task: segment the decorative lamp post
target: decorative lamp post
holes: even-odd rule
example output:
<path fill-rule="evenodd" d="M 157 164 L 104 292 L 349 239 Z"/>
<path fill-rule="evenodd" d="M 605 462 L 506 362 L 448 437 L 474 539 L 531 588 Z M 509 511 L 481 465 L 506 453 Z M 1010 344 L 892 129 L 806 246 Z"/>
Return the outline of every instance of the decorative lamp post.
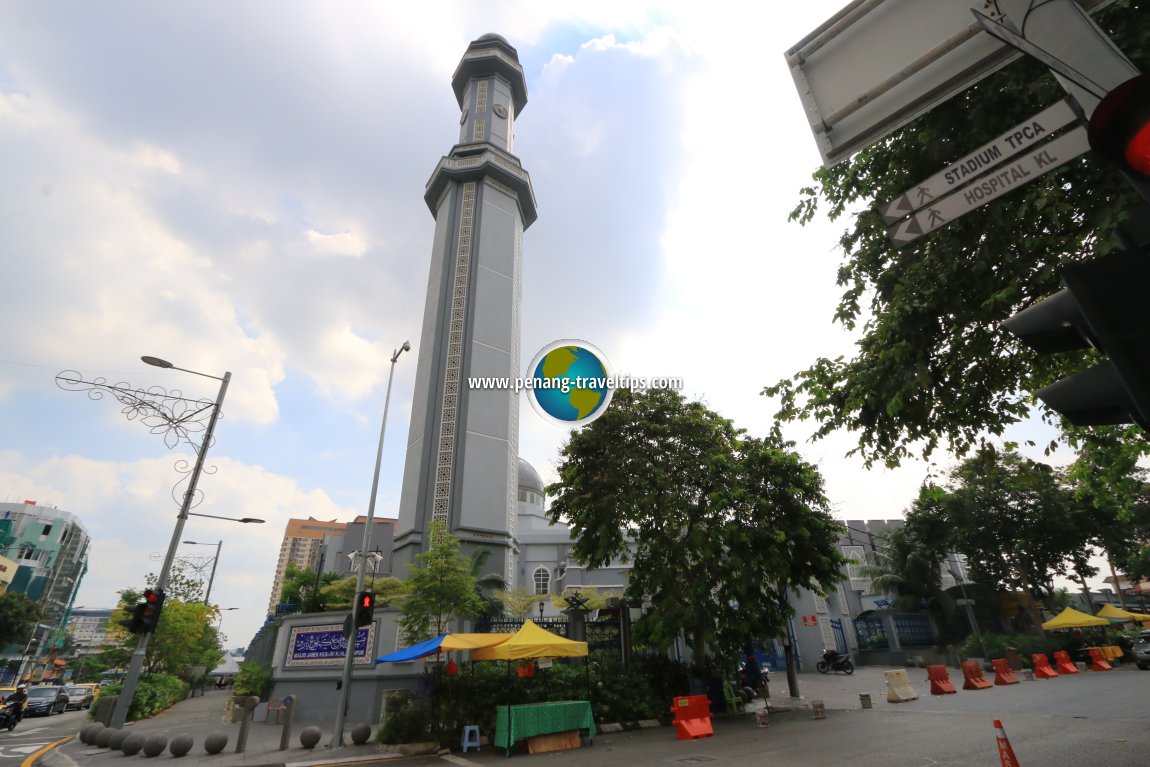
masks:
<path fill-rule="evenodd" d="M 239 519 L 194 513 L 189 510 L 198 502 L 197 489 L 207 452 L 213 442 L 214 431 L 231 378 L 229 371 L 221 377 L 177 367 L 164 359 L 144 355 L 141 360 L 149 365 L 188 373 L 220 381 L 220 387 L 214 400 L 184 398 L 177 389 L 169 392 L 155 385 L 146 390 L 134 389 L 124 383 L 110 384 L 102 377 L 87 382 L 74 371 L 65 371 L 56 376 L 57 385 L 66 390 L 85 391 L 91 399 L 101 399 L 108 391 L 122 405 L 124 414 L 131 420 L 140 420 L 154 433 L 164 434 L 165 444 L 171 449 L 184 441 L 196 451 L 196 459 L 190 472 L 173 533 L 155 588 L 161 592 L 166 586 L 187 516 L 201 516 L 250 523 L 264 522 L 253 518 Z M 142 632 L 132 655 L 124 681 L 109 723 L 111 728 L 120 728 L 124 725 L 144 661 L 151 634 Z M 190 436 L 201 428 L 205 431 L 198 447 Z"/>
<path fill-rule="evenodd" d="M 539 617 L 541 623 L 544 615 L 545 604 L 545 600 L 540 600 L 538 603 L 539 613 Z"/>
<path fill-rule="evenodd" d="M 212 588 L 222 545 L 222 539 L 214 544 L 186 540 L 182 543 L 189 545 L 216 545 L 216 554 L 212 561 L 212 566 L 204 599 L 204 604 L 210 604 L 210 595 Z"/>

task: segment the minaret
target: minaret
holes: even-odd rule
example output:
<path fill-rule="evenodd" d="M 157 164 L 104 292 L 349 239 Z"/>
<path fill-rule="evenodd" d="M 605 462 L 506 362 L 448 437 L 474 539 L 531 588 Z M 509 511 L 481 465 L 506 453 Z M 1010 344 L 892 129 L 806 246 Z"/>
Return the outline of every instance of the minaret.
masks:
<path fill-rule="evenodd" d="M 521 375 L 519 358 L 522 232 L 536 219 L 536 204 L 530 179 L 513 152 L 514 121 L 527 102 L 525 78 L 514 48 L 500 35 L 487 34 L 470 43 L 451 81 L 461 111 L 459 143 L 439 162 L 427 184 L 424 198 L 436 222 L 395 544 L 394 572 L 403 578 L 406 564 L 430 545 L 426 530 L 433 520 L 442 521 L 468 552 L 482 546 L 493 551 L 483 570 L 503 573 L 509 584 L 514 583 L 515 525 L 517 505 L 518 432 L 518 393 L 507 389 L 470 389 L 467 381 L 473 377 L 511 378 Z"/>

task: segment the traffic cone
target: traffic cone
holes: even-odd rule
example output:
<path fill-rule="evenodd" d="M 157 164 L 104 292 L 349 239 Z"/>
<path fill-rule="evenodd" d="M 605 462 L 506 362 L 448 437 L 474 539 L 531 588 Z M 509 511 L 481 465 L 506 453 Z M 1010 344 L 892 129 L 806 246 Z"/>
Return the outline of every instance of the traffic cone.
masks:
<path fill-rule="evenodd" d="M 994 726 L 996 731 L 997 745 L 1002 767 L 1020 767 L 1019 763 L 1013 751 L 1007 736 L 1000 720 L 994 720 Z"/>

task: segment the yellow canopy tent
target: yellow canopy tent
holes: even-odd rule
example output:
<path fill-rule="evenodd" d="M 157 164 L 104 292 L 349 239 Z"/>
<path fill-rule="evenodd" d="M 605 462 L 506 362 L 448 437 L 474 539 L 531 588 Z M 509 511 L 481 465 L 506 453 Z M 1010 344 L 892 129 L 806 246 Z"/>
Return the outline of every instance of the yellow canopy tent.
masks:
<path fill-rule="evenodd" d="M 462 633 L 458 634 L 447 634 L 440 645 L 440 649 L 445 651 L 452 650 L 474 650 L 498 645 L 507 641 L 512 635 L 504 634 L 478 633 Z"/>
<path fill-rule="evenodd" d="M 1042 624 L 1043 630 L 1052 630 L 1101 626 L 1109 626 L 1109 621 L 1104 618 L 1095 617 L 1068 607 L 1054 618 Z"/>
<path fill-rule="evenodd" d="M 491 646 L 474 649 L 471 656 L 472 660 L 508 660 L 550 657 L 583 657 L 588 654 L 587 643 L 569 640 L 547 631 L 528 619 L 519 630 L 505 641 Z"/>
<path fill-rule="evenodd" d="M 1132 612 L 1107 603 L 1095 616 L 1114 620 L 1150 621 L 1150 615 Z"/>

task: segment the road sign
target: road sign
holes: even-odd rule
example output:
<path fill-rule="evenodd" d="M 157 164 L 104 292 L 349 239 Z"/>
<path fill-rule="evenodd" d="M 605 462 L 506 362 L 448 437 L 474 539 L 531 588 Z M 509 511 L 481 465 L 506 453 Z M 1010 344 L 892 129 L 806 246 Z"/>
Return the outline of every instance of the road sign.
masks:
<path fill-rule="evenodd" d="M 1017 51 L 982 30 L 971 10 L 987 10 L 987 0 L 854 0 L 784 54 L 825 166 L 829 167 L 883 138 L 1018 57 Z M 992 7 L 1025 33 L 1028 40 L 1098 83 L 1107 79 L 1097 73 L 1100 65 L 1109 69 L 1111 56 L 1082 35 L 1083 24 L 1069 0 L 994 0 Z M 1091 15 L 1114 0 L 1077 0 L 1077 5 Z M 1081 89 L 1074 88 L 1071 92 L 1083 104 Z"/>
<path fill-rule="evenodd" d="M 1067 102 L 1059 101 L 1031 118 L 1012 128 L 990 142 L 972 152 L 880 207 L 878 211 L 888 226 L 954 190 L 982 173 L 1050 136 L 1054 132 L 1074 121 L 1077 115 Z"/>
<path fill-rule="evenodd" d="M 902 246 L 949 223 L 967 213 L 1031 181 L 1085 153 L 1089 148 L 1085 128 L 1079 127 L 1040 146 L 1012 162 L 990 171 L 926 208 L 918 211 L 908 218 L 888 228 L 887 234 L 896 246 Z"/>

